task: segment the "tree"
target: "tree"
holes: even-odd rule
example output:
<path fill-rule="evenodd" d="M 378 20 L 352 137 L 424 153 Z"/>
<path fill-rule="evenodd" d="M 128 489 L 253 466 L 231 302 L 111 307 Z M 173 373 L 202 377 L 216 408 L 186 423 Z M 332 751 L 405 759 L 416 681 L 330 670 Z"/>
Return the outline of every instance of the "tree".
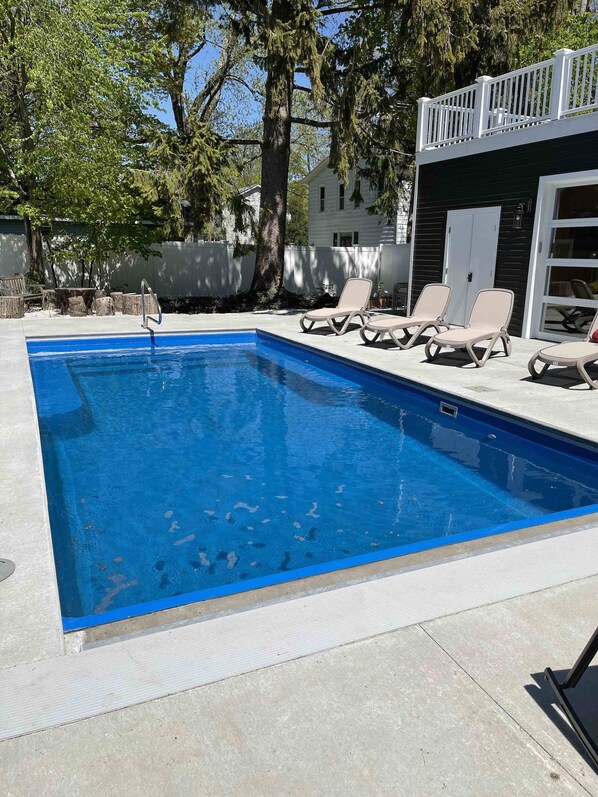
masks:
<path fill-rule="evenodd" d="M 328 56 L 324 49 L 325 39 L 321 31 L 321 6 L 327 5 L 332 8 L 336 3 L 315 3 L 308 0 L 232 0 L 233 22 L 236 30 L 259 51 L 259 58 L 265 70 L 264 108 L 261 142 L 261 199 L 255 271 L 250 290 L 254 294 L 264 293 L 274 298 L 282 289 L 288 182 L 292 125 L 299 123 L 327 126 L 325 121 L 293 117 L 293 99 L 296 92 L 302 90 L 295 81 L 297 70 L 301 69 L 310 82 L 309 90 L 316 103 L 322 99 L 323 89 L 320 70 L 328 64 Z"/>
<path fill-rule="evenodd" d="M 220 6 L 197 0 L 153 0 L 138 5 L 144 12 L 135 34 L 139 45 L 149 54 L 143 71 L 157 101 L 171 106 L 174 127 L 156 122 L 149 131 L 149 166 L 137 174 L 137 185 L 163 224 L 165 238 L 181 238 L 190 230 L 205 233 L 213 226 L 214 218 L 224 206 L 239 212 L 237 191 L 239 174 L 238 161 L 232 148 L 238 145 L 255 146 L 254 137 L 234 134 L 226 104 L 234 97 L 234 112 L 238 118 L 244 109 L 243 94 L 252 96 L 259 90 L 252 82 L 248 53 Z"/>
<path fill-rule="evenodd" d="M 338 62 L 338 98 L 333 105 L 331 167 L 343 175 L 351 165 L 362 162 L 362 175 L 378 187 L 378 198 L 371 208 L 372 212 L 389 215 L 393 212 L 401 182 L 413 173 L 418 97 L 438 95 L 472 83 L 479 74 L 501 74 L 517 66 L 521 46 L 533 37 L 543 37 L 558 29 L 571 6 L 571 0 L 483 0 L 473 3 L 463 0 L 425 0 L 405 0 L 401 2 L 385 2 L 382 10 L 373 6 L 352 13 L 342 26 Z"/>
<path fill-rule="evenodd" d="M 343 177 L 350 167 L 364 161 L 364 176 L 379 187 L 380 198 L 371 211 L 389 214 L 395 204 L 398 187 L 413 164 L 416 98 L 421 94 L 447 91 L 461 77 L 491 63 L 510 65 L 523 37 L 533 32 L 549 30 L 571 4 L 566 0 L 485 0 L 476 4 L 468 0 L 244 0 L 230 0 L 235 26 L 257 50 L 265 71 L 265 96 L 261 146 L 262 150 L 261 175 L 262 194 L 256 262 L 251 291 L 276 296 L 282 287 L 288 175 L 293 124 L 332 128 L 331 166 Z M 297 92 L 309 93 L 314 113 L 308 117 L 295 115 Z"/>
<path fill-rule="evenodd" d="M 585 10 L 572 12 L 566 16 L 561 25 L 547 35 L 540 35 L 536 34 L 529 37 L 520 48 L 517 59 L 519 65 L 523 66 L 551 58 L 556 50 L 563 48 L 568 48 L 574 50 L 580 49 L 598 42 L 598 13 L 591 9 L 591 4 L 585 2 L 581 4 Z"/>
<path fill-rule="evenodd" d="M 68 218 L 83 221 L 123 224 L 139 216 L 141 202 L 130 182 L 130 169 L 143 155 L 137 132 L 143 122 L 144 86 L 132 68 L 138 54 L 129 35 L 131 12 L 126 0 L 69 0 L 59 3 L 50 0 L 23 0 L 18 4 L 0 0 L 0 202 L 23 217 L 32 271 L 43 272 L 42 225 L 51 225 L 57 218 Z"/>
<path fill-rule="evenodd" d="M 309 193 L 308 186 L 299 180 L 290 182 L 288 187 L 287 218 L 285 243 L 300 246 L 306 246 L 308 243 L 308 197 Z"/>

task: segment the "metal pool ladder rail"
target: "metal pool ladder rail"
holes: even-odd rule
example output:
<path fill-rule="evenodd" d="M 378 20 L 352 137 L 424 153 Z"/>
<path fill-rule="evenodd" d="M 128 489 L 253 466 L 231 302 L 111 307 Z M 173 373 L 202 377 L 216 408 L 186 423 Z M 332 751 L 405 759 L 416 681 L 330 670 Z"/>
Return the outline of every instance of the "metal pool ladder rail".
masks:
<path fill-rule="evenodd" d="M 141 279 L 141 298 L 142 320 L 142 327 L 148 329 L 149 329 L 149 321 L 152 321 L 158 325 L 162 324 L 162 313 L 160 304 L 157 296 L 151 287 L 145 279 Z M 146 314 L 146 308 L 145 304 L 146 294 L 146 289 L 150 295 L 154 297 L 158 312 L 158 319 L 155 318 Z"/>

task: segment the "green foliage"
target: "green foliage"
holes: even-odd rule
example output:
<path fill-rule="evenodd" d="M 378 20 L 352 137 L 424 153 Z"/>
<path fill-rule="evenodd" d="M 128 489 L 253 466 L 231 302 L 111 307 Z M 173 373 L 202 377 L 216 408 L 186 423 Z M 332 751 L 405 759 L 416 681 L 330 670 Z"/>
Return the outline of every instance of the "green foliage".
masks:
<path fill-rule="evenodd" d="M 289 217 L 287 221 L 286 230 L 286 243 L 300 246 L 304 246 L 308 245 L 308 186 L 300 181 L 294 181 L 289 184 L 287 207 Z"/>
<path fill-rule="evenodd" d="M 56 219 L 74 219 L 96 229 L 129 224 L 141 214 L 143 205 L 131 181 L 132 170 L 144 155 L 138 134 L 144 120 L 145 84 L 137 75 L 134 66 L 138 52 L 128 33 L 133 14 L 126 0 L 68 0 L 58 3 L 48 0 L 25 0 L 17 5 L 7 0 L 0 0 L 0 127 L 0 198 L 5 208 L 29 220 L 34 228 L 52 227 Z"/>
<path fill-rule="evenodd" d="M 517 58 L 518 64 L 523 66 L 551 58 L 556 50 L 563 48 L 575 50 L 584 48 L 598 42 L 598 14 L 594 12 L 568 14 L 562 24 L 548 35 L 534 34 L 520 47 Z"/>
<path fill-rule="evenodd" d="M 56 221 L 45 237 L 50 271 L 54 276 L 56 266 L 67 266 L 73 263 L 78 265 L 81 285 L 91 286 L 93 277 L 102 289 L 110 284 L 109 261 L 117 256 L 136 252 L 146 259 L 153 256 L 161 256 L 159 252 L 152 247 L 156 240 L 156 230 L 146 223 L 132 221 L 117 223 L 99 222 L 85 224 L 74 231 L 69 226 Z"/>
<path fill-rule="evenodd" d="M 225 206 L 231 207 L 239 182 L 238 165 L 227 143 L 228 120 L 223 113 L 223 94 L 229 86 L 247 83 L 247 51 L 238 40 L 222 7 L 192 0 L 151 0 L 138 6 L 145 12 L 134 30 L 138 45 L 148 53 L 143 72 L 157 103 L 170 105 L 174 118 L 174 129 L 156 123 L 148 130 L 148 160 L 146 168 L 136 175 L 135 183 L 160 223 L 164 238 L 181 239 L 190 231 L 208 235 L 214 230 L 215 219 Z M 200 68 L 197 62 L 207 50 L 215 47 L 219 53 Z"/>
<path fill-rule="evenodd" d="M 330 94 L 339 97 L 331 107 L 333 118 L 331 166 L 343 177 L 354 164 L 362 163 L 362 175 L 379 188 L 379 196 L 369 212 L 391 215 L 394 211 L 401 182 L 413 174 L 418 96 L 434 96 L 472 83 L 479 74 L 500 74 L 517 66 L 521 48 L 534 37 L 543 37 L 558 29 L 571 6 L 570 0 L 411 0 L 386 0 L 382 13 L 373 7 L 353 13 L 341 30 L 341 45 L 337 51 L 338 71 L 332 82 Z"/>

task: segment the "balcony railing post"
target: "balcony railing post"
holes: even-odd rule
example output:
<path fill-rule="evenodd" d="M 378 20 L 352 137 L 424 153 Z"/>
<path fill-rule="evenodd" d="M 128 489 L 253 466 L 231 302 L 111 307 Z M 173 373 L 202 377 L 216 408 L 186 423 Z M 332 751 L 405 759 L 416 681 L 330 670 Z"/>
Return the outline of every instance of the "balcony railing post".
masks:
<path fill-rule="evenodd" d="M 489 82 L 493 79 L 488 76 L 481 76 L 476 79 L 477 82 L 474 106 L 473 133 L 473 138 L 481 138 L 487 127 L 487 123 L 489 103 Z"/>
<path fill-rule="evenodd" d="M 565 57 L 574 51 L 564 48 L 554 52 L 554 61 L 552 77 L 550 100 L 550 116 L 551 120 L 558 120 L 568 104 L 568 100 L 570 87 L 570 71 L 569 67 L 570 61 Z"/>
<path fill-rule="evenodd" d="M 418 100 L 418 114 L 416 140 L 416 152 L 420 152 L 426 146 L 427 142 L 428 105 L 429 101 L 429 97 L 420 97 Z"/>

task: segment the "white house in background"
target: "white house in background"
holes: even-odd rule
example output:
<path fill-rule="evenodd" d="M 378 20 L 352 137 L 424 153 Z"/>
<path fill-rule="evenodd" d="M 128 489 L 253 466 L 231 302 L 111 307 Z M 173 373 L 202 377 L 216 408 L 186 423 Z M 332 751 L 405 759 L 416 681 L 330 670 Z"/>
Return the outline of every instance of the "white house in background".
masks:
<path fill-rule="evenodd" d="M 368 213 L 368 209 L 376 199 L 378 192 L 367 181 L 359 176 L 359 169 L 350 171 L 346 185 L 328 167 L 328 157 L 317 165 L 304 179 L 309 188 L 308 240 L 310 245 L 341 247 L 361 246 L 370 247 L 385 244 L 406 243 L 407 225 L 410 200 L 410 185 L 405 182 L 402 194 L 398 199 L 396 217 L 390 218 Z M 350 199 L 355 194 L 361 195 L 362 201 Z"/>
<path fill-rule="evenodd" d="M 250 245 L 255 243 L 254 226 L 250 221 L 257 222 L 259 212 L 261 192 L 261 188 L 260 184 L 254 184 L 239 190 L 240 195 L 248 206 L 247 219 L 243 231 L 235 231 L 235 221 L 234 214 L 227 210 L 223 211 L 222 216 L 222 239 L 228 243 Z"/>

